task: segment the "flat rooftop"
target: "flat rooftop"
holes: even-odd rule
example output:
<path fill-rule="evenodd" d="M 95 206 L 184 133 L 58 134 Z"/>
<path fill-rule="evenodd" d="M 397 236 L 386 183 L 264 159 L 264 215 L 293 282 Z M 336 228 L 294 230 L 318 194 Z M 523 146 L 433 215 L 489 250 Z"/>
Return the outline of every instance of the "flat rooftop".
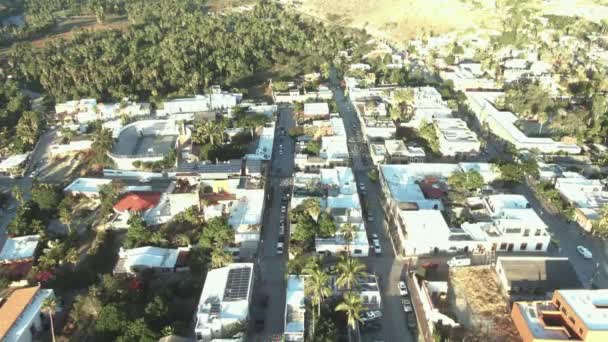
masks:
<path fill-rule="evenodd" d="M 502 293 L 500 286 L 493 269 L 487 266 L 474 266 L 470 267 L 456 267 L 450 269 L 449 279 L 449 283 L 456 297 L 456 301 L 462 300 L 466 301 L 468 310 L 473 320 L 490 320 L 493 324 L 493 335 L 496 340 L 507 341 L 521 341 L 520 336 L 509 314 L 509 303 Z"/>
<path fill-rule="evenodd" d="M 562 297 L 581 319 L 582 319 L 589 330 L 608 330 L 608 289 L 594 290 L 581 289 L 579 290 L 559 290 L 559 293 Z"/>
<path fill-rule="evenodd" d="M 498 257 L 496 263 L 501 265 L 508 283 L 510 287 L 515 287 L 522 286 L 529 287 L 531 283 L 547 292 L 553 291 L 557 289 L 577 289 L 583 287 L 572 264 L 568 258 L 562 258 L 538 256 L 526 256 L 524 257 Z"/>
<path fill-rule="evenodd" d="M 125 127 L 120 133 L 112 149 L 112 153 L 119 155 L 165 155 L 174 147 L 177 139 L 177 132 L 174 131 L 169 123 L 160 121 L 162 122 L 144 123 L 140 125 L 133 125 Z"/>

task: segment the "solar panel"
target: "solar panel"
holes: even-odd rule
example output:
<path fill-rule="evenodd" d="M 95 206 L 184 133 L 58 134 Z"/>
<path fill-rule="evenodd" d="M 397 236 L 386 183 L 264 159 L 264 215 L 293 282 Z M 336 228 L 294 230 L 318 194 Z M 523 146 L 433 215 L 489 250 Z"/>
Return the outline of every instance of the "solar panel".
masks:
<path fill-rule="evenodd" d="M 249 282 L 251 275 L 251 268 L 247 267 L 241 268 L 234 268 L 229 271 L 223 299 L 225 301 L 236 301 L 248 299 L 247 298 L 249 287 Z"/>

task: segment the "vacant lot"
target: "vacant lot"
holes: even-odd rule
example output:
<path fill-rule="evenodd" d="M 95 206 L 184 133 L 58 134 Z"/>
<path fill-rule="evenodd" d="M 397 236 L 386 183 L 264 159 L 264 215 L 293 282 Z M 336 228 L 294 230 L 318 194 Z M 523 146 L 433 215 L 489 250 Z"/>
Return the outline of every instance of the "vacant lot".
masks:
<path fill-rule="evenodd" d="M 381 38 L 387 38 L 399 43 L 409 39 L 426 35 L 436 35 L 451 31 L 477 27 L 493 29 L 499 29 L 498 11 L 495 0 L 352 0 L 346 1 L 324 0 L 301 0 L 302 4 L 297 8 L 301 12 L 331 22 L 358 28 L 364 28 L 370 33 Z M 571 15 L 577 15 L 593 21 L 598 21 L 603 18 L 608 19 L 608 6 L 599 5 L 608 3 L 608 0 L 547 0 L 541 2 L 542 12 L 546 14 Z"/>
<path fill-rule="evenodd" d="M 464 29 L 477 26 L 492 26 L 495 19 L 493 12 L 494 0 L 481 0 L 464 2 L 456 0 L 355 0 L 345 1 L 323 0 L 303 0 L 300 11 L 322 18 L 359 28 L 365 28 L 371 33 L 375 33 L 401 41 L 424 34 L 430 34 L 435 35 L 450 31 Z"/>

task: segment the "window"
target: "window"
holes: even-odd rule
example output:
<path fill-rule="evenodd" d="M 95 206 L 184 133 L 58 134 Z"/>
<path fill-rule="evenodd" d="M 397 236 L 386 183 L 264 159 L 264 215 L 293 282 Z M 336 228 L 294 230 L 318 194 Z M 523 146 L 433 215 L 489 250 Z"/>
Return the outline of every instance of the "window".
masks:
<path fill-rule="evenodd" d="M 583 329 L 581 328 L 579 328 L 579 333 L 582 337 L 583 333 Z"/>
<path fill-rule="evenodd" d="M 508 228 L 504 231 L 508 234 L 517 234 L 521 233 L 521 228 Z"/>
<path fill-rule="evenodd" d="M 354 254 L 362 254 L 362 250 L 360 249 L 355 249 L 354 252 Z"/>
<path fill-rule="evenodd" d="M 543 249 L 543 243 L 537 243 L 535 249 L 536 250 L 538 251 Z"/>
<path fill-rule="evenodd" d="M 524 236 L 529 236 L 530 232 L 530 229 L 525 229 L 524 232 Z"/>
<path fill-rule="evenodd" d="M 557 298 L 556 303 L 557 308 L 560 308 L 561 306 L 561 304 L 560 299 L 559 301 Z"/>
<path fill-rule="evenodd" d="M 527 243 L 521 243 L 520 248 L 520 250 L 525 251 L 527 248 Z"/>
<path fill-rule="evenodd" d="M 537 229 L 535 233 L 535 236 L 540 236 L 541 234 L 541 229 Z"/>
<path fill-rule="evenodd" d="M 563 306 L 561 310 L 564 315 L 567 315 L 567 309 L 564 307 Z"/>
<path fill-rule="evenodd" d="M 507 248 L 507 243 L 501 243 L 500 248 L 500 250 L 506 250 Z"/>
<path fill-rule="evenodd" d="M 362 295 L 362 302 L 364 303 L 368 303 L 369 301 L 369 300 L 368 296 L 364 295 L 363 297 Z"/>
<path fill-rule="evenodd" d="M 570 317 L 568 317 L 570 321 L 574 326 L 575 322 L 575 319 L 573 317 L 569 316 Z"/>

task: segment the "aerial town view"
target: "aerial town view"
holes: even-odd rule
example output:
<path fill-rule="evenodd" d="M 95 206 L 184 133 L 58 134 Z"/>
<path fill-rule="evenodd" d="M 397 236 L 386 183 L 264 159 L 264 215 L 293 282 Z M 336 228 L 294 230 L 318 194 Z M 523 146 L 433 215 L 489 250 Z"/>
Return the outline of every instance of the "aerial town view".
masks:
<path fill-rule="evenodd" d="M 0 0 L 0 342 L 415 342 L 608 342 L 608 0 Z"/>

